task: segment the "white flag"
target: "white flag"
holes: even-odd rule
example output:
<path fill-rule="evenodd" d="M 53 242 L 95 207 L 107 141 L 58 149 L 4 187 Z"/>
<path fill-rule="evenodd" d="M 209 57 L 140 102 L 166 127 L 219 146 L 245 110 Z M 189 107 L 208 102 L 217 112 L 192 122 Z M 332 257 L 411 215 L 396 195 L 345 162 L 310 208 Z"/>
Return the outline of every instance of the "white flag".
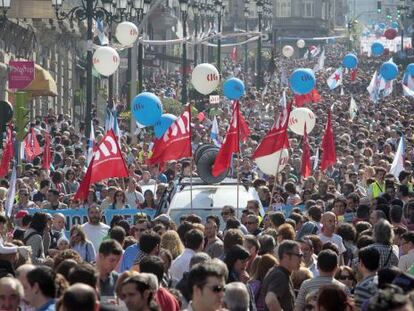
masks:
<path fill-rule="evenodd" d="M 353 97 L 352 95 L 351 97 L 350 105 L 349 109 L 350 119 L 352 122 L 353 120 L 356 116 L 358 111 L 358 108 L 356 102 Z"/>
<path fill-rule="evenodd" d="M 319 71 L 324 69 L 325 55 L 325 49 L 323 49 L 319 57 L 318 62 L 314 67 L 313 70 L 315 73 Z"/>
<path fill-rule="evenodd" d="M 410 89 L 410 88 L 403 84 L 402 85 L 403 91 L 403 95 L 406 97 L 414 97 L 414 91 Z"/>
<path fill-rule="evenodd" d="M 9 182 L 9 187 L 5 203 L 5 208 L 7 217 L 11 218 L 13 208 L 16 190 L 16 181 L 17 179 L 16 166 L 17 165 L 13 164 L 13 168 L 11 176 Z"/>
<path fill-rule="evenodd" d="M 93 123 L 93 121 L 91 121 L 91 125 L 90 136 L 88 142 L 87 159 L 87 164 L 89 167 L 90 162 L 92 159 L 93 155 L 93 151 L 95 143 L 95 133 Z"/>
<path fill-rule="evenodd" d="M 376 72 L 378 71 L 375 71 L 368 87 L 367 86 L 368 93 L 369 91 L 371 101 L 375 103 L 377 103 L 380 97 L 379 96 L 379 89 L 381 81 L 381 75 Z"/>
<path fill-rule="evenodd" d="M 340 95 L 343 96 L 345 95 L 343 87 L 341 87 L 341 90 Z"/>
<path fill-rule="evenodd" d="M 318 169 L 319 159 L 319 148 L 317 148 L 314 156 L 313 171 L 316 171 Z"/>
<path fill-rule="evenodd" d="M 400 172 L 405 169 L 404 168 L 405 144 L 404 137 L 403 135 L 400 139 L 398 147 L 394 157 L 394 159 L 391 166 L 390 173 L 394 175 L 397 179 L 398 180 Z"/>
<path fill-rule="evenodd" d="M 332 90 L 341 85 L 342 85 L 342 79 L 343 79 L 342 75 L 343 71 L 342 67 L 340 67 L 327 79 L 327 83 L 330 89 Z"/>

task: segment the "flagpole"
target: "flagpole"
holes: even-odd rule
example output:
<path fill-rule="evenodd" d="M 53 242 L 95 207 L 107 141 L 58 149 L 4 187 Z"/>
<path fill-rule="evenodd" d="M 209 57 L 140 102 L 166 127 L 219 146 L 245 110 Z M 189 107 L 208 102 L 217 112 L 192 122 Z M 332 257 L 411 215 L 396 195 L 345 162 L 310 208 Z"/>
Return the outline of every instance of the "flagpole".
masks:
<path fill-rule="evenodd" d="M 239 191 L 240 185 L 240 106 L 239 101 L 237 101 L 234 103 L 238 106 L 236 106 L 237 112 L 236 110 L 237 116 L 237 142 L 238 146 L 237 161 L 237 210 L 236 215 L 240 216 L 239 215 L 239 199 L 240 189 Z"/>
<path fill-rule="evenodd" d="M 192 125 L 191 127 L 192 117 L 191 102 L 187 105 L 189 105 L 188 110 L 189 108 L 189 126 L 190 146 L 190 151 L 191 155 L 190 166 L 190 206 L 191 212 L 193 209 L 193 171 L 194 157 L 193 155 L 191 142 L 192 138 Z"/>

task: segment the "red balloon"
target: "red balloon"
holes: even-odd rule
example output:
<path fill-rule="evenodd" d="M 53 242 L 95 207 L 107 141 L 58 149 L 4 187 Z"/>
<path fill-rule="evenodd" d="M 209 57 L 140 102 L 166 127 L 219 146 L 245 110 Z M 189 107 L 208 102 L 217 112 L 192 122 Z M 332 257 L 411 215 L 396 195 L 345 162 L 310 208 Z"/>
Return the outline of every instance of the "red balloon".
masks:
<path fill-rule="evenodd" d="M 397 34 L 397 30 L 393 29 L 394 28 L 390 28 L 388 29 L 384 32 L 384 36 L 389 40 L 394 40 L 392 39 L 396 38 Z"/>

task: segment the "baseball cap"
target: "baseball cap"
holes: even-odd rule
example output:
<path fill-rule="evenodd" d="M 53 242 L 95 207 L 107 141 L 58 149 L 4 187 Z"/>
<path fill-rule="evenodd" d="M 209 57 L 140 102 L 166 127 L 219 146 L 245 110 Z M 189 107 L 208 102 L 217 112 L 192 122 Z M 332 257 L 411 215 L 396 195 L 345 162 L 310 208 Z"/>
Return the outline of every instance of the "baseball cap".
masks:
<path fill-rule="evenodd" d="M 28 213 L 26 210 L 21 210 L 17 212 L 15 216 L 15 219 L 20 219 L 29 214 Z"/>

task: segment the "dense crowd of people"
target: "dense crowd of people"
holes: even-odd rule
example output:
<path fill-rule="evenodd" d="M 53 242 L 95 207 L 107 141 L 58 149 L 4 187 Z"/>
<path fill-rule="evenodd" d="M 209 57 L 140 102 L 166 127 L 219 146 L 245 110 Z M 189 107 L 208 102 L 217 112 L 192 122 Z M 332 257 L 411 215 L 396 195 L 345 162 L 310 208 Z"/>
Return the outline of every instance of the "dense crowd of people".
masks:
<path fill-rule="evenodd" d="M 120 119 L 122 134 L 120 143 L 129 173 L 128 178 L 114 178 L 92 185 L 84 203 L 73 199 L 87 170 L 87 141 L 82 123 L 79 129 L 67 116 L 54 114 L 52 109 L 46 117 L 37 117 L 32 124 L 42 147 L 44 143 L 43 131 L 49 132 L 52 138 L 53 160 L 51 170 L 41 169 L 41 157 L 23 163 L 16 184 L 16 194 L 11 217 L 7 217 L 4 205 L 11 187 L 8 176 L 0 181 L 0 310 L 50 310 L 81 311 L 85 310 L 174 311 L 182 310 L 211 311 L 226 309 L 232 311 L 377 310 L 414 310 L 414 198 L 412 174 L 414 166 L 412 110 L 413 99 L 403 97 L 400 84 L 396 83 L 393 92 L 376 104 L 371 102 L 366 89 L 374 72 L 389 56 L 371 58 L 360 54 L 356 80 L 345 74 L 342 89 L 330 90 L 325 81 L 340 64 L 347 49 L 340 43 L 325 45 L 325 66 L 317 72 L 317 88 L 322 98 L 306 105 L 316 114 L 317 122 L 309 137 L 314 168 L 310 177 L 302 178 L 301 173 L 302 137 L 289 131 L 289 163 L 275 176 L 267 176 L 258 169 L 251 156 L 280 113 L 279 99 L 285 89 L 290 100 L 292 95 L 284 80 L 297 67 L 313 68 L 318 58 L 287 59 L 277 54 L 265 75 L 263 89 L 255 89 L 256 73 L 229 59 L 224 60 L 223 77 L 234 75 L 245 81 L 247 88 L 241 103 L 241 110 L 251 129 L 250 139 L 241 144 L 240 160 L 234 157 L 232 174 L 257 192 L 259 200 L 250 200 L 246 206 L 221 206 L 220 215 L 211 214 L 205 220 L 194 214 L 183 215 L 176 223 L 166 214 L 171 198 L 171 188 L 182 178 L 192 175 L 190 159 L 171 161 L 160 171 L 158 166 L 146 165 L 151 156 L 154 137 L 150 129 L 142 129 L 136 134 L 129 133 Z M 189 98 L 198 112 L 192 115 L 193 150 L 203 143 L 211 143 L 210 132 L 213 117 L 217 119 L 222 140 L 230 121 L 231 103 L 224 99 L 218 104 L 210 104 L 207 97 Z M 320 147 L 328 112 L 332 105 L 337 163 L 325 171 L 319 171 L 317 151 Z M 163 98 L 180 98 L 180 74 L 161 72 L 145 82 L 145 88 Z M 153 209 L 156 217 L 151 218 L 143 212 L 137 213 L 131 221 L 121 215 L 115 215 L 108 224 L 102 218 L 105 209 L 132 209 Z M 406 140 L 404 166 L 398 177 L 388 173 L 402 135 Z M 64 211 L 70 209 L 87 209 L 85 221 L 69 226 Z M 358 115 L 350 121 L 349 105 L 351 96 L 357 101 Z M 105 133 L 102 123 L 95 119 L 96 141 L 100 141 Z"/>

